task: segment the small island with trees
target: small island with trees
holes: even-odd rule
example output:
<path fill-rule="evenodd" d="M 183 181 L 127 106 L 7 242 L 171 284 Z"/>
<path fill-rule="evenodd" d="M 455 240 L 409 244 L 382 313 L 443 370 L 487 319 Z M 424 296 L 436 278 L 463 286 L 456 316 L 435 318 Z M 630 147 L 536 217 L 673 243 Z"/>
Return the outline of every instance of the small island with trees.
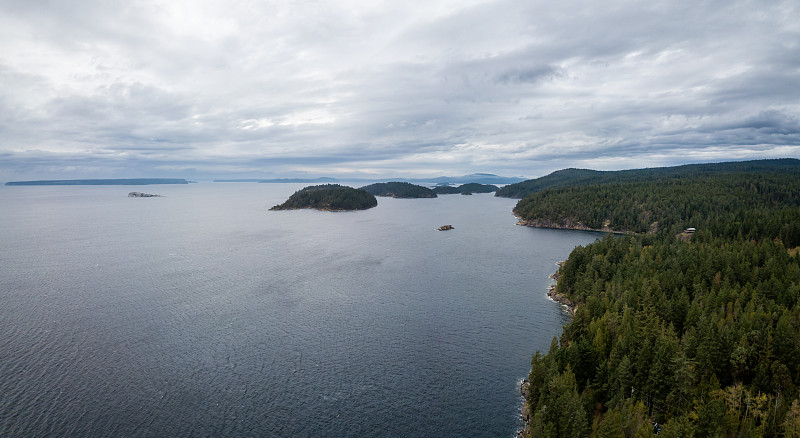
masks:
<path fill-rule="evenodd" d="M 474 193 L 488 193 L 495 192 L 500 189 L 497 186 L 489 184 L 467 183 L 456 187 L 447 185 L 441 185 L 434 188 L 433 192 L 437 194 L 459 194 L 470 195 Z"/>
<path fill-rule="evenodd" d="M 296 192 L 287 199 L 284 203 L 274 206 L 269 210 L 315 209 L 325 211 L 343 211 L 364 210 L 377 206 L 377 201 L 374 195 L 363 190 L 336 184 L 325 184 L 306 187 Z"/>
<path fill-rule="evenodd" d="M 359 188 L 376 196 L 399 198 L 436 198 L 437 196 L 434 191 L 426 187 L 421 186 L 405 182 L 383 182 L 369 185 Z"/>

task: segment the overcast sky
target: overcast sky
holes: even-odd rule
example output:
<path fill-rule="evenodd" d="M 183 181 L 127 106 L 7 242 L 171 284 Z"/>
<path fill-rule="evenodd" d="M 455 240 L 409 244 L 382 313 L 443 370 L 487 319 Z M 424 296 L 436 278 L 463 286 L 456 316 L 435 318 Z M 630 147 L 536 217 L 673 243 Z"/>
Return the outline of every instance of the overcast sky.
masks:
<path fill-rule="evenodd" d="M 607 170 L 774 157 L 800 157 L 800 1 L 786 1 L 446 0 L 224 1 L 0 0 L 0 180 L 163 176 L 192 178 L 301 176 L 416 177 L 486 172 L 509 176 L 537 177 L 567 166 Z"/>

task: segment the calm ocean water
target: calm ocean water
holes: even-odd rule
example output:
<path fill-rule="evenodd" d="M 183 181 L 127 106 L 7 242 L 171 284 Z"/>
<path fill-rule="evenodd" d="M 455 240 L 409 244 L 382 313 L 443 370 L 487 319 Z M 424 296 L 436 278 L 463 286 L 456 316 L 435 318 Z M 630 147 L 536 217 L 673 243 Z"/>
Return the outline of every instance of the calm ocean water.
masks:
<path fill-rule="evenodd" d="M 575 246 L 598 238 L 596 233 L 520 228 L 510 212 L 516 201 L 485 195 L 446 195 L 435 199 L 401 200 L 380 198 L 378 207 L 363 212 L 266 211 L 304 185 L 290 184 L 205 183 L 179 186 L 0 187 L 0 437 L 34 436 L 421 437 L 512 437 L 520 424 L 518 384 L 527 374 L 533 352 L 546 349 L 565 321 L 559 305 L 546 299 L 548 276 Z M 163 194 L 163 198 L 127 198 L 129 190 Z M 434 231 L 442 224 L 453 224 L 455 231 Z"/>

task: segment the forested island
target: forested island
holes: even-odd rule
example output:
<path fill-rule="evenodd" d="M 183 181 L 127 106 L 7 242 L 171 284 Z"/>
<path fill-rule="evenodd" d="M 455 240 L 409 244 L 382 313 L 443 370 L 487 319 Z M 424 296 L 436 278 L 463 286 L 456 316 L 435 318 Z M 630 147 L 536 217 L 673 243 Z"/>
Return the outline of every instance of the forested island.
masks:
<path fill-rule="evenodd" d="M 32 186 L 55 185 L 143 185 L 166 184 L 189 184 L 188 180 L 173 178 L 133 178 L 131 179 L 85 179 L 63 180 L 50 180 L 18 181 L 4 183 L 7 186 Z"/>
<path fill-rule="evenodd" d="M 274 206 L 269 210 L 285 210 L 304 209 L 308 208 L 326 211 L 341 211 L 364 210 L 377 206 L 377 201 L 374 195 L 363 190 L 353 188 L 336 184 L 326 184 L 306 187 L 296 192 L 287 199 L 284 203 Z"/>
<path fill-rule="evenodd" d="M 376 196 L 399 198 L 437 198 L 436 193 L 429 188 L 405 182 L 383 182 L 369 185 L 359 188 Z"/>
<path fill-rule="evenodd" d="M 800 160 L 767 160 L 752 162 L 659 169 L 657 175 L 630 171 L 621 179 L 539 190 L 523 198 L 514 210 L 526 224 L 576 224 L 629 232 L 624 236 L 610 234 L 592 244 L 576 248 L 559 270 L 556 291 L 575 303 L 574 314 L 559 339 L 554 339 L 547 354 L 536 353 L 524 392 L 526 401 L 522 416 L 528 421 L 521 435 L 535 437 L 645 437 L 657 434 L 661 437 L 800 437 L 800 405 L 797 398 L 800 373 Z"/>
<path fill-rule="evenodd" d="M 433 192 L 437 194 L 462 194 L 485 193 L 489 193 L 497 191 L 499 189 L 497 186 L 489 184 L 468 183 L 455 187 L 456 186 L 443 185 L 434 187 Z"/>

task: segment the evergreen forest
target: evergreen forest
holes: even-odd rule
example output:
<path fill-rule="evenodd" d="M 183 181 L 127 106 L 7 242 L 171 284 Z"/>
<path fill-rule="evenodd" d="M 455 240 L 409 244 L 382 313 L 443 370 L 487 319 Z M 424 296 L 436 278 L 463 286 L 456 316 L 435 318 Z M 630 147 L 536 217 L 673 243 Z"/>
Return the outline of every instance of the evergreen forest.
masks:
<path fill-rule="evenodd" d="M 575 248 L 559 270 L 556 291 L 576 303 L 573 316 L 547 353 L 533 355 L 523 415 L 527 420 L 523 435 L 534 437 L 800 437 L 800 302 L 800 171 L 795 160 L 771 160 L 781 163 L 778 169 L 752 169 L 738 162 L 724 171 L 700 172 L 679 177 L 568 186 L 532 193 L 520 201 L 514 211 L 528 224 L 580 222 L 594 228 L 607 227 L 627 234 L 610 234 L 590 245 Z"/>
<path fill-rule="evenodd" d="M 336 184 L 326 184 L 306 187 L 296 192 L 287 199 L 284 203 L 274 206 L 269 210 L 288 210 L 309 208 L 328 211 L 339 211 L 362 210 L 377 206 L 377 202 L 376 197 L 366 191 Z"/>
<path fill-rule="evenodd" d="M 495 196 L 520 199 L 530 194 L 545 190 L 552 189 L 612 183 L 635 182 L 650 182 L 715 175 L 720 173 L 753 172 L 783 173 L 796 174 L 800 165 L 800 159 L 780 159 L 754 160 L 749 161 L 697 164 L 669 167 L 637 169 L 614 171 L 601 171 L 571 168 L 556 171 L 546 176 L 504 186 L 496 192 Z"/>
<path fill-rule="evenodd" d="M 437 196 L 435 192 L 429 188 L 405 182 L 384 182 L 369 185 L 359 188 L 376 196 L 400 198 L 436 198 Z"/>
<path fill-rule="evenodd" d="M 471 183 L 467 183 L 456 187 L 452 186 L 438 186 L 433 189 L 434 192 L 438 194 L 461 194 L 484 193 L 490 193 L 498 190 L 497 186 L 489 184 Z"/>

